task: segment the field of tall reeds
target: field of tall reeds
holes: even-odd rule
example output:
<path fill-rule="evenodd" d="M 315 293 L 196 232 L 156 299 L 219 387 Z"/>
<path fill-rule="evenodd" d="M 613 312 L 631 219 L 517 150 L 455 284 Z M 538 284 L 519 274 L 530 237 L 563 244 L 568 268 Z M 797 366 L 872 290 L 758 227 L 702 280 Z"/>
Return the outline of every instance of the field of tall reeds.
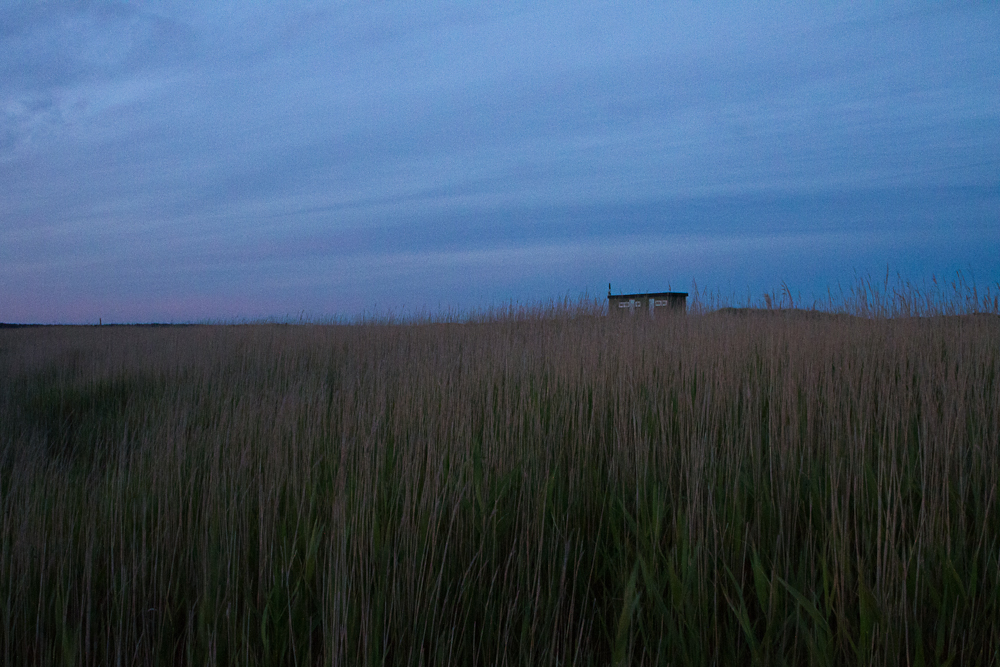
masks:
<path fill-rule="evenodd" d="M 649 319 L 601 317 L 599 302 L 500 312 L 455 322 L 149 327 L 43 327 L 0 330 L 0 661 L 9 665 L 335 665 L 1000 664 L 1000 319 L 990 293 L 971 302 L 942 302 L 915 317 L 871 311 L 856 297 L 834 312 L 693 308 L 691 315 Z M 905 308 L 890 292 L 887 307 Z"/>

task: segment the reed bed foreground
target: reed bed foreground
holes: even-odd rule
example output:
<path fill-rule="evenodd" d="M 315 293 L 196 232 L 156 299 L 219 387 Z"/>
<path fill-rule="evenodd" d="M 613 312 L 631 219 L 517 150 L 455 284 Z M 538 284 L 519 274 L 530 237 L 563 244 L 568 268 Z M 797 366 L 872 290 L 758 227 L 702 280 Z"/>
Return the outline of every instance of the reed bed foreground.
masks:
<path fill-rule="evenodd" d="M 0 330 L 0 659 L 6 664 L 389 664 L 940 664 L 1000 664 L 1000 318 L 994 315 L 900 319 L 742 314 L 736 311 L 641 322 L 567 314 L 459 324 L 321 326 L 61 327 Z"/>

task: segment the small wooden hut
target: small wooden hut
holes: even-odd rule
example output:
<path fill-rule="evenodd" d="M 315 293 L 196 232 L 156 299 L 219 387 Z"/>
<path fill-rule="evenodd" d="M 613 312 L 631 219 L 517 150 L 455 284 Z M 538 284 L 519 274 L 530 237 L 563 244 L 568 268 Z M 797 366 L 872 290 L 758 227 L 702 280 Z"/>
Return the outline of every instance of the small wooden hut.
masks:
<path fill-rule="evenodd" d="M 609 284 L 608 303 L 608 316 L 619 317 L 640 315 L 652 318 L 662 314 L 686 314 L 686 299 L 689 293 L 683 292 L 665 292 L 612 295 Z"/>

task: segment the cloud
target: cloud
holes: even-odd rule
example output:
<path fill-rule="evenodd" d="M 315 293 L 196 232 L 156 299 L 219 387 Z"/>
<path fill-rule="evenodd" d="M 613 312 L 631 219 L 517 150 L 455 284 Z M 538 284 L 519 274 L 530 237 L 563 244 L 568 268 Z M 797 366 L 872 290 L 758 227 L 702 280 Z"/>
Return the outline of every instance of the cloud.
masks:
<path fill-rule="evenodd" d="M 136 90 L 143 87 L 142 78 L 164 68 L 187 65 L 194 33 L 181 22 L 139 9 L 137 5 L 117 2 L 62 2 L 25 2 L 9 4 L 0 9 L 0 107 L 0 158 L 9 158 L 18 147 L 35 142 L 74 125 L 76 121 L 114 106 L 112 91 Z M 129 101 L 127 93 L 118 103 Z"/>
<path fill-rule="evenodd" d="M 0 201 L 0 255 L 9 284 L 34 281 L 83 289 L 79 271 L 94 271 L 96 284 L 155 291 L 156 280 L 201 275 L 201 288 L 186 278 L 180 284 L 203 295 L 248 281 L 309 285 L 316 267 L 355 262 L 371 267 L 351 288 L 360 290 L 388 267 L 426 264 L 425 283 L 436 270 L 468 273 L 477 261 L 509 255 L 525 275 L 548 276 L 549 291 L 611 271 L 617 262 L 587 255 L 633 234 L 656 240 L 679 234 L 700 235 L 702 247 L 727 248 L 741 239 L 869 233 L 867 226 L 947 239 L 944 229 L 979 229 L 999 211 L 996 199 L 983 195 L 1000 185 L 1000 44 L 1000 11 L 983 3 L 858 6 L 852 3 L 677 3 L 634 5 L 601 2 L 482 5 L 447 2 L 370 2 L 208 3 L 162 0 L 155 3 L 65 2 L 8 4 L 0 10 Z M 482 295 L 510 294 L 516 278 L 484 269 Z M 559 246 L 599 268 L 553 273 Z M 652 254 L 630 263 L 636 275 L 654 275 Z M 423 288 L 411 275 L 406 289 Z"/>

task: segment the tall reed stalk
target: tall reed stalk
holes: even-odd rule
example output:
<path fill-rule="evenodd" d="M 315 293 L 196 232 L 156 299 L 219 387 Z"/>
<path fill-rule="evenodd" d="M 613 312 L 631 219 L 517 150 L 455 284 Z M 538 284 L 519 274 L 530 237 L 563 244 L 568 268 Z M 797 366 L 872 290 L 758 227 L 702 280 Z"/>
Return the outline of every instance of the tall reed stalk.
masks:
<path fill-rule="evenodd" d="M 380 323 L 328 326 L 62 327 L 0 330 L 0 659 L 5 664 L 289 665 L 293 664 L 1000 664 L 1000 318 L 957 302 L 923 318 L 884 316 L 918 310 L 893 295 L 894 302 L 851 313 L 711 310 L 653 321 L 599 317 L 594 303 L 488 313 L 459 322 Z"/>

